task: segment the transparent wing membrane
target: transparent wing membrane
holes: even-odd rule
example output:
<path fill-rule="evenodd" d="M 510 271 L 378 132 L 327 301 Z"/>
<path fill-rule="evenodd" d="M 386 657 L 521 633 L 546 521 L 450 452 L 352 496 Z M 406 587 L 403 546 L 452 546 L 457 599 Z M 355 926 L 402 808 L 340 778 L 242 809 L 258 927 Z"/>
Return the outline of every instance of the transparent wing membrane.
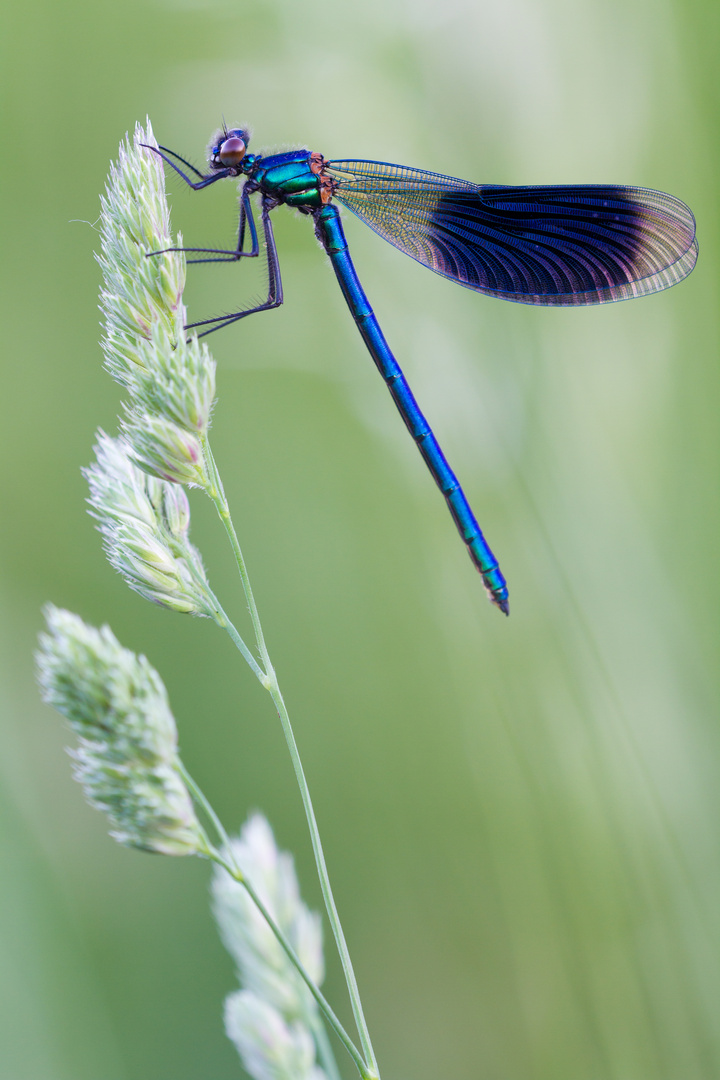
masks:
<path fill-rule="evenodd" d="M 672 196 L 648 189 L 607 185 L 524 187 L 478 185 L 442 175 L 379 162 L 347 160 L 330 162 L 326 171 L 339 183 L 334 197 L 393 245 L 431 269 L 467 287 L 492 296 L 529 304 L 568 306 L 609 302 L 643 295 L 672 286 L 691 273 L 697 257 L 694 217 L 686 205 Z"/>

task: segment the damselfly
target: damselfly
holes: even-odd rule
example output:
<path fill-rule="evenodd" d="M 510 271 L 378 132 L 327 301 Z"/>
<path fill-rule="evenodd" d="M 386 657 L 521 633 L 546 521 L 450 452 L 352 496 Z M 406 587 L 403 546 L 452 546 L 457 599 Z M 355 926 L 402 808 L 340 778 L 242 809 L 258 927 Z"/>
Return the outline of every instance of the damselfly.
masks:
<path fill-rule="evenodd" d="M 260 247 L 250 197 L 258 192 L 269 280 L 267 300 L 249 308 L 187 325 L 201 336 L 283 303 L 282 284 L 270 213 L 283 203 L 313 217 L 316 234 L 329 257 L 350 311 L 407 427 L 441 491 L 492 602 L 507 615 L 509 611 L 507 584 L 466 498 L 383 335 L 351 261 L 337 203 L 346 207 L 394 246 L 441 275 L 486 295 L 528 304 L 561 306 L 590 305 L 642 296 L 674 285 L 691 273 L 697 258 L 694 217 L 686 205 L 672 196 L 648 189 L 610 185 L 519 187 L 475 184 L 440 174 L 381 162 L 362 160 L 327 160 L 321 153 L 302 150 L 266 156 L 248 153 L 249 130 L 222 128 L 210 141 L 206 174 L 166 147 L 151 147 L 196 191 L 225 178 L 240 178 L 240 220 L 236 246 L 230 249 L 169 248 L 203 256 L 190 262 L 230 262 L 259 255 Z"/>

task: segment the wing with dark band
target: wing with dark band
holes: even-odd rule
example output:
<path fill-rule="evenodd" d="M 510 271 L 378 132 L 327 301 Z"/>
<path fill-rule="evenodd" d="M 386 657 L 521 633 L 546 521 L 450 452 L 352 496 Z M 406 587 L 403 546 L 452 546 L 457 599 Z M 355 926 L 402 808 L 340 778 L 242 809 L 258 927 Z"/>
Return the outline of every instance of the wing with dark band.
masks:
<path fill-rule="evenodd" d="M 345 160 L 328 162 L 325 170 L 338 184 L 333 196 L 389 242 L 434 271 L 472 289 L 507 300 L 539 305 L 587 305 L 636 297 L 668 288 L 685 278 L 693 268 L 698 254 L 693 215 L 686 205 L 674 197 L 651 189 L 605 185 L 515 187 L 473 184 L 442 175 L 378 162 Z"/>

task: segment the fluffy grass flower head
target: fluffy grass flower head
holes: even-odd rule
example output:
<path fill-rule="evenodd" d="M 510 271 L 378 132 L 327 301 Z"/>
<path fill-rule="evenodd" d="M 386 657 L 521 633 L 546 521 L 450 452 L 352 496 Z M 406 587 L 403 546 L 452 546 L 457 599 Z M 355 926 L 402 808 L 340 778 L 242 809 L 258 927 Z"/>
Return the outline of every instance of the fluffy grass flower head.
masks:
<path fill-rule="evenodd" d="M 188 342 L 184 328 L 186 314 L 182 299 L 185 280 L 185 260 L 183 252 L 165 249 L 182 246 L 182 237 L 172 240 L 161 159 L 147 146 L 157 146 L 149 121 L 146 129 L 137 126 L 132 144 L 127 138 L 111 171 L 101 209 L 101 252 L 98 259 L 104 278 L 99 302 L 104 318 L 103 348 L 107 370 L 127 389 L 125 436 L 139 465 L 155 476 L 181 484 L 205 485 L 207 481 L 201 444 L 208 431 L 215 394 L 215 365 L 206 347 L 193 336 Z"/>
<path fill-rule="evenodd" d="M 46 610 L 47 632 L 41 635 L 37 661 L 39 682 L 43 699 L 66 717 L 79 739 L 79 748 L 71 751 L 76 779 L 81 783 L 90 804 L 108 814 L 112 836 L 122 844 L 151 852 L 170 855 L 204 854 L 208 846 L 180 772 L 176 727 L 162 679 L 146 659 L 122 647 L 107 626 L 97 629 L 88 625 L 76 614 L 50 606 Z"/>
<path fill-rule="evenodd" d="M 84 471 L 89 484 L 91 513 L 97 519 L 108 559 L 132 589 L 153 602 L 174 611 L 213 617 L 215 611 L 215 602 L 207 581 L 200 554 L 188 538 L 190 514 L 187 496 L 177 484 L 154 478 L 136 464 L 126 437 L 112 438 L 100 431 L 95 448 L 96 461 Z"/>
<path fill-rule="evenodd" d="M 327 1080 L 326 1075 L 316 1063 L 315 1047 L 312 1036 L 307 1027 L 300 1021 L 287 1021 L 280 1012 L 249 991 L 238 991 L 226 998 L 224 1014 L 227 1034 L 236 1045 L 246 1071 L 255 1080 Z"/>
<path fill-rule="evenodd" d="M 215 915 L 223 941 L 236 963 L 241 988 L 228 996 L 225 1003 L 226 1032 L 238 1049 L 245 1069 L 256 1080 L 324 1080 L 326 1074 L 316 1063 L 317 1036 L 321 1026 L 316 1003 L 245 889 L 222 868 L 216 868 L 212 887 Z M 321 922 L 317 914 L 308 909 L 301 898 L 291 855 L 278 850 L 269 823 L 257 812 L 244 825 L 239 838 L 230 841 L 230 850 L 223 853 L 252 884 L 317 986 L 324 978 Z"/>
<path fill-rule="evenodd" d="M 236 962 L 239 980 L 244 988 L 254 991 L 290 1018 L 306 1016 L 315 1008 L 313 1000 L 262 916 L 243 888 L 222 869 L 216 868 L 212 886 L 215 916 L 224 944 Z M 309 910 L 301 899 L 292 856 L 277 849 L 271 826 L 261 814 L 255 813 L 244 824 L 240 837 L 231 841 L 232 859 L 250 881 L 291 943 L 301 961 L 315 983 L 321 985 L 324 975 L 321 922 L 317 914 Z"/>

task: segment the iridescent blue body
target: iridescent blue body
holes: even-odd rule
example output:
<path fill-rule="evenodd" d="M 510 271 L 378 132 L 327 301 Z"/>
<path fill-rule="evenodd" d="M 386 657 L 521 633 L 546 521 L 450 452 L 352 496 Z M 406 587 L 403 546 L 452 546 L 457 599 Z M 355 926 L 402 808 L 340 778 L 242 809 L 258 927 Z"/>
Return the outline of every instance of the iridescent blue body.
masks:
<path fill-rule="evenodd" d="M 364 341 L 431 473 L 446 500 L 458 530 L 493 602 L 507 614 L 509 608 L 507 584 L 495 558 L 480 529 L 458 480 L 446 460 L 438 442 L 419 407 L 405 378 L 387 343 L 358 278 L 349 253 L 337 205 L 324 206 L 316 216 L 316 232 L 330 258 L 344 296 Z"/>
<path fill-rule="evenodd" d="M 226 177 L 242 177 L 238 242 L 232 250 L 193 248 L 183 250 L 208 254 L 195 262 L 230 261 L 259 255 L 259 244 L 250 201 L 251 194 L 260 193 L 269 278 L 268 300 L 251 308 L 189 325 L 205 334 L 259 311 L 282 304 L 282 286 L 269 212 L 283 203 L 313 217 L 317 236 L 328 255 L 349 308 L 368 349 L 447 504 L 492 602 L 507 615 L 509 608 L 507 584 L 480 529 L 467 500 L 382 333 L 352 263 L 336 203 L 344 205 L 389 242 L 424 265 L 466 287 L 501 299 L 546 306 L 589 305 L 640 296 L 672 286 L 690 273 L 697 258 L 694 217 L 684 203 L 669 195 L 648 189 L 608 185 L 521 187 L 479 185 L 444 175 L 381 162 L 358 160 L 329 160 L 305 149 L 267 156 L 246 153 L 249 133 L 241 128 L 218 132 L 209 146 L 209 172 L 204 175 L 169 149 L 152 147 L 196 191 Z M 192 181 L 175 162 L 180 161 L 200 179 Z M 251 236 L 250 250 L 245 249 L 246 224 Z"/>

